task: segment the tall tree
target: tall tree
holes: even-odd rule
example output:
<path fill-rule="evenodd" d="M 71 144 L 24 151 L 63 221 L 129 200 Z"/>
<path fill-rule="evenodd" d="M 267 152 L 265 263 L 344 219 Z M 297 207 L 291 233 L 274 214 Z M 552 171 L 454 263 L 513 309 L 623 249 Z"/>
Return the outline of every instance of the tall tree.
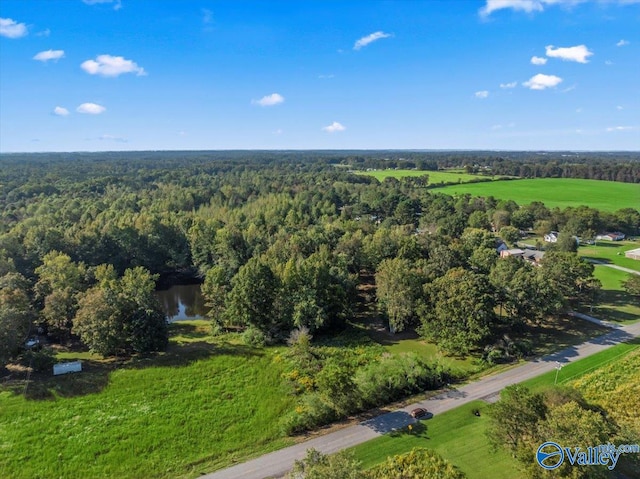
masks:
<path fill-rule="evenodd" d="M 416 305 L 421 292 L 421 279 L 417 272 L 413 270 L 410 262 L 405 259 L 394 258 L 383 260 L 377 269 L 375 279 L 377 288 L 376 292 L 379 310 L 388 318 L 391 332 L 402 331 L 408 326 L 416 315 Z"/>
<path fill-rule="evenodd" d="M 25 278 L 18 273 L 8 273 L 0 278 L 0 367 L 4 366 L 19 350 L 27 338 L 33 318 L 33 313 L 28 294 L 28 284 Z"/>
<path fill-rule="evenodd" d="M 487 338 L 490 333 L 494 318 L 495 293 L 486 275 L 470 272 L 460 268 L 455 268 L 450 270 L 443 276 L 426 286 L 427 300 L 420 313 L 421 325 L 420 330 L 421 334 L 428 338 L 433 340 L 449 351 L 457 353 L 466 353 L 471 349 L 478 346 Z"/>

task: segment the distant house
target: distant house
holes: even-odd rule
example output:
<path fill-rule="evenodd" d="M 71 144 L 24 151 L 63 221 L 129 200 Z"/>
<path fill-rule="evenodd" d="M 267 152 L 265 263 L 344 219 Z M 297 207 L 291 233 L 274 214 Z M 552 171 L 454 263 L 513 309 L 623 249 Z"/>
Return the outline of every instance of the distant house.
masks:
<path fill-rule="evenodd" d="M 556 231 L 552 231 L 549 233 L 544 235 L 544 241 L 547 242 L 552 243 L 556 243 L 558 240 L 559 233 Z"/>
<path fill-rule="evenodd" d="M 496 251 L 498 254 L 502 254 L 503 251 L 508 250 L 508 246 L 501 240 L 497 239 L 496 242 Z"/>
<path fill-rule="evenodd" d="M 501 251 L 499 256 L 502 258 L 510 257 L 511 256 L 519 258 L 532 264 L 538 266 L 543 258 L 545 253 L 541 251 L 530 249 L 523 249 L 515 248 Z"/>
<path fill-rule="evenodd" d="M 607 232 L 596 236 L 596 240 L 616 241 L 620 241 L 624 239 L 625 238 L 625 234 L 620 232 Z"/>
<path fill-rule="evenodd" d="M 625 257 L 636 260 L 640 260 L 640 248 L 635 248 L 637 249 L 630 250 L 625 252 Z"/>

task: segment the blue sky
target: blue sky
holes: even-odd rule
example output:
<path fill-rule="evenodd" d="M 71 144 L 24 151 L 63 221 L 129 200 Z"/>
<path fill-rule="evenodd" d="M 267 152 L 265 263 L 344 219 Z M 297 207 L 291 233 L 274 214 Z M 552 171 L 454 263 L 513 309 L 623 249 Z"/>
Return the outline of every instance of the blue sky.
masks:
<path fill-rule="evenodd" d="M 354 1 L 28 0 L 1 0 L 0 5 L 0 152 L 201 149 L 447 149 L 640 150 L 640 0 L 562 0 Z"/>

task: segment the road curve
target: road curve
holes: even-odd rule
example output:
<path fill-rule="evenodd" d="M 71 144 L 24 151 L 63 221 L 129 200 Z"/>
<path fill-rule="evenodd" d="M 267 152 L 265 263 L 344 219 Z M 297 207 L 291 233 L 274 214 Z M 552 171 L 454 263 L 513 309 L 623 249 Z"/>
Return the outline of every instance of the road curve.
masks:
<path fill-rule="evenodd" d="M 497 395 L 505 387 L 537 376 L 553 370 L 558 362 L 563 363 L 573 362 L 601 351 L 621 342 L 640 336 L 640 322 L 632 325 L 618 327 L 613 331 L 583 343 L 526 363 L 498 374 L 488 376 L 459 388 L 448 390 L 434 397 L 360 423 L 259 457 L 248 461 L 201 477 L 207 479 L 262 479 L 282 476 L 290 470 L 295 460 L 303 459 L 307 449 L 314 448 L 323 453 L 333 453 L 362 443 L 393 430 L 404 427 L 414 421 L 409 412 L 412 408 L 423 407 L 435 414 L 442 413 L 472 401 Z"/>

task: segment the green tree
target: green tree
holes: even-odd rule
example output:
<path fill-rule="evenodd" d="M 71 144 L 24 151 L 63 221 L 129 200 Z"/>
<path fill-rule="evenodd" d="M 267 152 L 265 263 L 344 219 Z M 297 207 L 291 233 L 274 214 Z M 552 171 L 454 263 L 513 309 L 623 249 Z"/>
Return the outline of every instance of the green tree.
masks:
<path fill-rule="evenodd" d="M 518 242 L 520 238 L 520 234 L 518 229 L 512 226 L 504 226 L 499 233 L 500 237 L 510 246 L 515 246 L 517 242 Z"/>
<path fill-rule="evenodd" d="M 163 350 L 168 343 L 168 330 L 166 318 L 154 294 L 156 276 L 151 275 L 145 268 L 138 267 L 125 270 L 123 278 L 113 279 L 109 274 L 109 268 L 102 269 L 104 275 L 98 285 L 88 290 L 80 299 L 73 329 L 92 350 L 105 356 L 119 354 L 142 353 Z"/>
<path fill-rule="evenodd" d="M 364 476 L 360 469 L 360 463 L 354 459 L 347 453 L 343 452 L 332 455 L 325 455 L 314 449 L 309 449 L 304 460 L 296 460 L 291 471 L 286 477 L 290 479 L 363 479 Z"/>
<path fill-rule="evenodd" d="M 633 295 L 640 296 L 640 275 L 630 274 L 628 279 L 622 282 L 623 287 L 628 293 Z"/>
<path fill-rule="evenodd" d="M 0 278 L 0 367 L 5 365 L 10 359 L 16 355 L 26 340 L 33 320 L 33 313 L 28 294 L 28 284 L 25 278 L 18 273 L 8 273 Z"/>
<path fill-rule="evenodd" d="M 417 272 L 413 270 L 409 261 L 405 259 L 394 258 L 383 260 L 377 269 L 375 279 L 377 288 L 376 292 L 379 309 L 388 317 L 391 332 L 402 331 L 410 324 L 415 315 L 416 304 L 421 292 L 421 279 Z"/>
<path fill-rule="evenodd" d="M 279 281 L 269 266 L 265 264 L 258 258 L 251 258 L 246 264 L 242 266 L 231 282 L 232 288 L 230 292 L 228 306 L 226 314 L 230 316 L 230 323 L 252 326 L 264 333 L 270 333 L 279 326 L 278 319 L 274 306 L 279 287 Z"/>
<path fill-rule="evenodd" d="M 446 460 L 436 453 L 427 449 L 419 448 L 414 448 L 408 453 L 389 457 L 382 463 L 370 469 L 365 477 L 368 479 L 424 479 L 428 478 L 449 479 L 463 479 L 467 476 Z"/>
<path fill-rule="evenodd" d="M 495 293 L 486 275 L 470 272 L 460 268 L 455 268 L 450 270 L 443 276 L 426 286 L 427 299 L 420 313 L 421 324 L 420 331 L 423 336 L 435 341 L 448 351 L 458 353 L 466 353 L 472 348 L 480 345 L 490 334 L 494 319 Z"/>
<path fill-rule="evenodd" d="M 514 457 L 521 457 L 527 454 L 529 447 L 538 440 L 538 431 L 539 423 L 545 419 L 547 414 L 547 408 L 542 394 L 534 393 L 524 386 L 516 385 L 506 387 L 501 393 L 500 400 L 492 405 L 489 411 L 490 422 L 487 431 L 488 439 L 494 447 L 504 447 L 510 451 Z"/>

